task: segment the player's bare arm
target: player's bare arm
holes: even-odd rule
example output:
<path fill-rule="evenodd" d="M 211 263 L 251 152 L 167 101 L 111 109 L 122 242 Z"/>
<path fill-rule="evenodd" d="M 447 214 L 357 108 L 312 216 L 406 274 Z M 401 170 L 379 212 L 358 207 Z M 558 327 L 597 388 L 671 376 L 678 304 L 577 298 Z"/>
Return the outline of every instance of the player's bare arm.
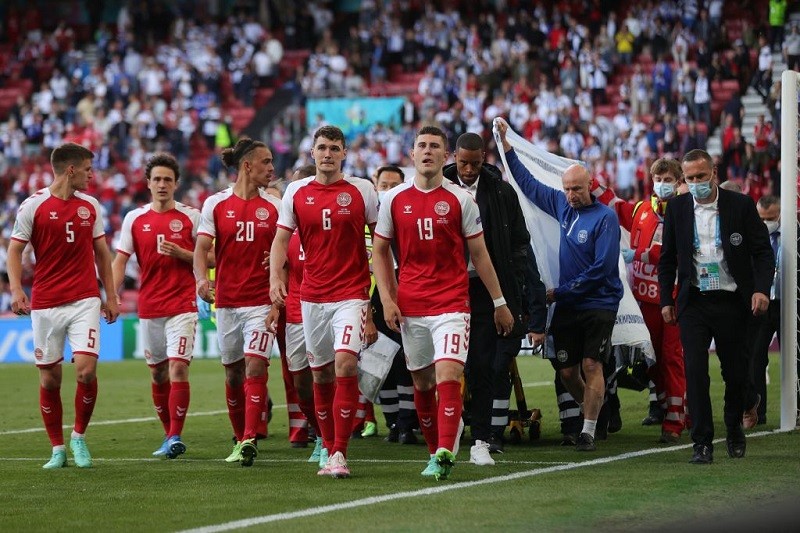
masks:
<path fill-rule="evenodd" d="M 508 335 L 512 330 L 514 323 L 514 318 L 504 300 L 501 288 L 485 244 L 483 235 L 467 240 L 468 247 L 475 268 L 481 280 L 486 287 L 491 297 L 495 302 L 495 308 L 494 317 L 498 335 Z M 501 300 L 502 304 L 498 304 Z"/>
<path fill-rule="evenodd" d="M 272 305 L 268 314 L 265 320 L 265 324 L 267 331 L 273 334 L 277 334 L 278 323 L 282 310 L 279 306 Z"/>
<path fill-rule="evenodd" d="M 159 245 L 159 252 L 163 254 L 180 260 L 190 264 L 193 264 L 193 251 L 185 249 L 173 242 L 164 239 Z"/>
<path fill-rule="evenodd" d="M 292 233 L 284 228 L 278 228 L 271 247 L 270 254 L 270 295 L 273 305 L 284 306 L 286 297 L 288 293 L 287 288 L 287 273 L 285 267 L 287 259 L 288 243 Z"/>
<path fill-rule="evenodd" d="M 398 306 L 396 302 L 397 298 L 397 282 L 395 277 L 390 245 L 390 241 L 380 238 L 373 239 L 373 271 L 376 281 L 376 287 L 379 293 L 384 310 L 384 319 L 389 328 L 396 332 L 400 332 L 400 324 L 402 317 Z"/>
<path fill-rule="evenodd" d="M 9 278 L 11 297 L 11 308 L 14 313 L 18 315 L 26 315 L 30 313 L 30 302 L 23 290 L 21 284 L 23 268 L 22 255 L 27 243 L 14 240 L 10 240 L 7 252 L 7 271 Z"/>
<path fill-rule="evenodd" d="M 118 252 L 114 258 L 112 265 L 113 283 L 114 293 L 118 295 L 123 283 L 125 270 L 129 259 L 129 256 L 123 253 Z M 116 299 L 119 303 L 119 298 Z"/>
<path fill-rule="evenodd" d="M 95 261 L 101 282 L 106 292 L 106 300 L 103 306 L 102 311 L 108 324 L 115 322 L 119 315 L 119 305 L 116 293 L 112 268 L 112 256 L 104 237 L 94 239 L 93 243 L 95 256 Z"/>
<path fill-rule="evenodd" d="M 200 298 L 209 303 L 214 303 L 214 291 L 208 278 L 208 256 L 213 244 L 212 239 L 206 235 L 198 235 L 193 256 L 193 263 L 197 294 Z"/>

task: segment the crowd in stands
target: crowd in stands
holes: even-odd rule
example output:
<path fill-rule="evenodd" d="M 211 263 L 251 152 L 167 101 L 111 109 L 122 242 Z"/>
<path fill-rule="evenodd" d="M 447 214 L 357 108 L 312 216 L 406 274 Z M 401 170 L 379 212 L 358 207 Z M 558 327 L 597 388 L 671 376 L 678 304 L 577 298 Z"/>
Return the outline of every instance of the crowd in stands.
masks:
<path fill-rule="evenodd" d="M 706 147 L 709 134 L 723 124 L 720 178 L 740 181 L 754 197 L 776 191 L 780 86 L 772 86 L 765 55 L 772 50 L 766 20 L 753 20 L 752 13 L 766 13 L 765 8 L 748 11 L 721 0 L 611 2 L 604 0 L 576 0 L 558 3 L 526 0 L 483 2 L 400 0 L 363 0 L 358 14 L 339 13 L 331 1 L 287 2 L 271 0 L 266 13 L 235 7 L 228 13 L 205 13 L 191 3 L 131 2 L 119 11 L 116 25 L 98 22 L 81 33 L 65 23 L 47 29 L 36 10 L 5 7 L 0 38 L 0 193 L 3 197 L 0 221 L 7 238 L 20 200 L 50 182 L 49 149 L 66 140 L 84 144 L 97 154 L 92 191 L 106 209 L 108 234 L 115 235 L 126 212 L 149 199 L 141 168 L 149 154 L 163 149 L 176 155 L 184 169 L 179 199 L 196 207 L 231 178 L 216 154 L 230 144 L 278 85 L 293 90 L 297 98 L 273 124 L 264 140 L 273 148 L 280 176 L 290 176 L 292 169 L 309 161 L 310 134 L 326 117 L 316 117 L 305 127 L 305 98 L 400 95 L 408 98 L 395 124 L 373 124 L 349 141 L 346 172 L 366 177 L 383 164 L 411 165 L 408 155 L 416 128 L 430 123 L 444 127 L 452 143 L 462 132 L 478 132 L 487 142 L 489 163 L 497 162 L 490 121 L 503 114 L 514 129 L 537 146 L 585 162 L 600 181 L 614 187 L 621 197 L 633 200 L 648 196 L 646 173 L 653 159 Z M 748 143 L 742 130 L 742 96 L 751 84 L 761 93 L 770 110 L 756 126 L 755 143 Z M 792 29 L 778 46 L 788 61 L 800 62 L 800 35 Z M 304 63 L 286 65 L 288 55 L 297 49 Z"/>

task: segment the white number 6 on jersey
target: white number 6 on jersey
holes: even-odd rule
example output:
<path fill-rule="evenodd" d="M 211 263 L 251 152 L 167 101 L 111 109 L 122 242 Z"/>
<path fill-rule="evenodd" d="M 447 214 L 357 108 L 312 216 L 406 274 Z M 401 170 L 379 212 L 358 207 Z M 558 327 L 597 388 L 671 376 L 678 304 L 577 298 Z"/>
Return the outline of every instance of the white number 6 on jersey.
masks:
<path fill-rule="evenodd" d="M 331 220 L 330 216 L 331 214 L 331 210 L 329 209 L 322 209 L 322 226 L 323 230 L 331 230 Z"/>

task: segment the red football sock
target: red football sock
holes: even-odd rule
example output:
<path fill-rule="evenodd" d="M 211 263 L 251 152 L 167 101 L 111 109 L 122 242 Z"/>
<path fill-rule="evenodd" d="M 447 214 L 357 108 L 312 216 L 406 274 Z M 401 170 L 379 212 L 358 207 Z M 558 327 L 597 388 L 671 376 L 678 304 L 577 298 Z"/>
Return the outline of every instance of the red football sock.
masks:
<path fill-rule="evenodd" d="M 165 434 L 169 434 L 170 426 L 170 411 L 169 402 L 171 386 L 170 382 L 168 381 L 161 384 L 151 383 L 153 403 L 158 416 L 164 428 Z"/>
<path fill-rule="evenodd" d="M 414 403 L 419 421 L 421 430 L 430 454 L 435 454 L 438 444 L 438 436 L 437 415 L 436 410 L 437 406 L 436 401 L 436 389 L 432 388 L 427 391 L 420 391 L 414 387 Z"/>
<path fill-rule="evenodd" d="M 244 386 L 233 387 L 226 383 L 226 400 L 228 408 L 229 417 L 237 441 L 242 441 L 243 439 L 245 424 L 245 397 Z"/>
<path fill-rule="evenodd" d="M 439 430 L 438 447 L 453 451 L 463 408 L 463 403 L 461 395 L 461 385 L 459 381 L 452 380 L 443 382 L 437 384 L 437 389 L 439 398 L 438 407 L 438 428 Z"/>
<path fill-rule="evenodd" d="M 256 438 L 260 424 L 262 420 L 262 416 L 266 416 L 265 411 L 267 392 L 267 376 L 265 376 L 247 378 L 244 383 L 245 401 L 245 420 L 244 439 L 249 439 Z"/>
<path fill-rule="evenodd" d="M 46 389 L 40 386 L 40 409 L 47 434 L 53 446 L 64 445 L 64 439 L 62 425 L 62 404 L 60 394 L 60 388 L 52 389 Z"/>
<path fill-rule="evenodd" d="M 357 376 L 336 377 L 337 386 L 333 402 L 333 407 L 335 431 L 334 451 L 331 453 L 340 452 L 346 457 L 349 440 L 352 433 L 353 421 L 358 405 L 359 390 Z"/>
<path fill-rule="evenodd" d="M 315 431 L 316 435 L 321 436 L 319 425 L 318 426 L 315 410 L 315 404 L 313 395 L 311 399 L 305 400 L 300 399 L 298 402 L 299 407 L 301 411 L 304 415 L 309 424 Z"/>
<path fill-rule="evenodd" d="M 170 426 L 167 436 L 178 436 L 182 432 L 190 401 L 190 386 L 189 382 L 172 382 L 169 398 L 169 404 Z"/>
<path fill-rule="evenodd" d="M 96 401 L 97 391 L 98 386 L 96 377 L 92 382 L 87 384 L 82 382 L 78 382 L 75 397 L 75 418 L 74 431 L 79 434 L 84 434 L 91 418 Z"/>
<path fill-rule="evenodd" d="M 332 449 L 334 444 L 334 420 L 332 410 L 332 406 L 336 388 L 336 382 L 328 383 L 313 383 L 315 409 L 317 422 L 320 434 L 323 438 L 323 443 L 326 449 L 333 455 Z"/>

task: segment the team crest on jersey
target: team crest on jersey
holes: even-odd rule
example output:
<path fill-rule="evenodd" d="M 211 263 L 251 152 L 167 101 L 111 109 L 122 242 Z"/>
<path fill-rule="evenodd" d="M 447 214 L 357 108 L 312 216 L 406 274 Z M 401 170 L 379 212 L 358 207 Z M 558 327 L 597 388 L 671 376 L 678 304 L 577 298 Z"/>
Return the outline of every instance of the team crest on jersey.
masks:
<path fill-rule="evenodd" d="M 440 216 L 444 216 L 448 214 L 450 210 L 450 205 L 444 201 L 440 201 L 435 204 L 434 209 L 435 213 Z"/>
<path fill-rule="evenodd" d="M 50 214 L 50 220 L 57 220 L 58 218 L 57 212 L 55 211 L 51 211 Z"/>
<path fill-rule="evenodd" d="M 151 225 L 149 224 L 144 224 L 143 227 L 142 231 L 145 232 L 150 232 L 151 230 Z"/>
<path fill-rule="evenodd" d="M 348 206 L 352 202 L 352 198 L 350 194 L 345 192 L 343 192 L 338 194 L 337 199 L 337 204 L 342 207 L 344 207 Z"/>
<path fill-rule="evenodd" d="M 235 212 L 232 210 L 228 210 L 226 213 L 226 218 L 235 218 Z"/>
<path fill-rule="evenodd" d="M 91 214 L 88 208 L 82 206 L 77 209 L 77 214 L 81 219 L 86 220 L 90 218 Z"/>
<path fill-rule="evenodd" d="M 412 211 L 412 206 L 410 205 L 404 205 L 403 209 L 403 213 L 406 214 L 410 214 Z"/>
<path fill-rule="evenodd" d="M 261 207 L 256 210 L 255 214 L 256 218 L 263 221 L 268 219 L 269 217 L 269 213 L 267 209 L 262 207 Z"/>
<path fill-rule="evenodd" d="M 169 226 L 170 230 L 176 233 L 179 232 L 183 229 L 183 222 L 178 219 L 174 219 L 170 221 Z"/>
<path fill-rule="evenodd" d="M 580 243 L 584 243 L 587 241 L 588 237 L 588 232 L 585 230 L 580 230 L 578 234 L 578 242 Z"/>

